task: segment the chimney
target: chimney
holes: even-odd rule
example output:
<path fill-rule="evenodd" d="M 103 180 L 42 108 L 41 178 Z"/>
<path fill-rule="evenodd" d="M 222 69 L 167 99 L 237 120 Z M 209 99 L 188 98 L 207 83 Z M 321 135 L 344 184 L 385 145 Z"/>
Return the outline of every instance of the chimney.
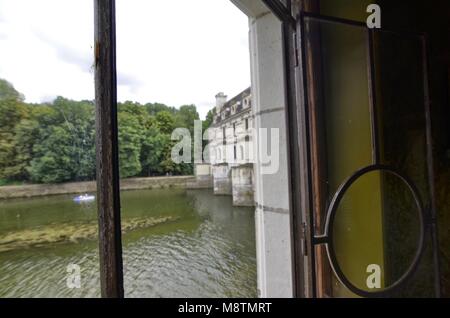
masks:
<path fill-rule="evenodd" d="M 227 95 L 225 95 L 222 91 L 215 96 L 216 100 L 216 109 L 218 113 L 220 110 L 227 101 Z"/>

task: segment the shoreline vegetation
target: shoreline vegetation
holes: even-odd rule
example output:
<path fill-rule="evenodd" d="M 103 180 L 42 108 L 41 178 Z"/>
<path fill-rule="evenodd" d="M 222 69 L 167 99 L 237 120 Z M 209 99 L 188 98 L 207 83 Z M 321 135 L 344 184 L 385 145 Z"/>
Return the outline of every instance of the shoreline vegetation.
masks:
<path fill-rule="evenodd" d="M 98 236 L 98 225 L 96 220 L 88 223 L 72 224 L 53 224 L 42 227 L 35 228 L 12 232 L 0 235 L 0 253 L 21 249 L 35 247 L 39 247 L 57 243 L 77 243 L 82 240 L 95 240 Z M 169 216 L 165 217 L 158 217 L 122 219 L 122 235 L 132 231 L 156 226 L 170 222 L 176 221 L 180 218 Z"/>
<path fill-rule="evenodd" d="M 52 101 L 35 104 L 25 102 L 25 96 L 16 90 L 10 82 L 0 79 L 0 186 L 35 184 L 57 184 L 95 180 L 96 171 L 95 120 L 95 103 L 91 100 L 76 101 L 59 96 Z M 172 149 L 180 140 L 172 140 L 172 134 L 175 128 L 185 128 L 193 135 L 195 121 L 200 119 L 195 105 L 183 105 L 177 108 L 160 103 L 141 103 L 130 101 L 118 103 L 118 122 L 119 170 L 121 179 L 163 176 L 184 176 L 193 174 L 193 163 L 175 163 L 171 157 Z M 209 127 L 212 121 L 212 111 L 202 123 L 204 131 Z"/>
<path fill-rule="evenodd" d="M 74 182 L 55 184 L 30 184 L 22 185 L 0 186 L 0 200 L 6 199 L 23 198 L 28 198 L 44 196 L 70 194 L 74 194 L 91 193 L 96 192 L 96 181 L 87 181 L 85 182 Z M 170 188 L 197 188 L 195 182 L 195 177 L 191 175 L 192 176 L 172 176 L 122 179 L 120 182 L 120 187 L 121 191 L 153 189 Z"/>

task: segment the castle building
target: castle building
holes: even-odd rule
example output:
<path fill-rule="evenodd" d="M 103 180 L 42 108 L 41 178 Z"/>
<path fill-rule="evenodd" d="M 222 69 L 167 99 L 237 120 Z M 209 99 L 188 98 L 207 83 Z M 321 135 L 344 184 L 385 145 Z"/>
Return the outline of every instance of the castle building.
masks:
<path fill-rule="evenodd" d="M 214 193 L 218 195 L 233 195 L 233 204 L 237 206 L 254 206 L 253 191 L 253 130 L 254 126 L 252 112 L 251 88 L 248 88 L 231 99 L 227 101 L 227 96 L 221 92 L 216 95 L 216 104 L 214 110 L 213 122 L 208 133 L 209 143 L 209 155 L 214 189 Z"/>
<path fill-rule="evenodd" d="M 227 102 L 227 96 L 222 93 L 216 94 L 216 105 L 214 109 L 213 123 L 209 132 L 210 157 L 212 165 L 227 163 L 233 166 L 239 164 L 249 163 L 252 159 L 251 148 L 253 123 L 251 95 L 250 88 L 248 88 Z"/>

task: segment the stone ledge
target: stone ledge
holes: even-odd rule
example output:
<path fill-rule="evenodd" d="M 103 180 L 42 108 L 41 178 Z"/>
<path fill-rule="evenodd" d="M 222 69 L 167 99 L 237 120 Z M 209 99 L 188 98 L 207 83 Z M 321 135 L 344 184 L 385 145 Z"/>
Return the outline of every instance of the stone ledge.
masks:
<path fill-rule="evenodd" d="M 21 198 L 37 197 L 41 196 L 67 194 L 72 194 L 92 192 L 96 192 L 96 181 L 91 181 L 89 182 L 76 182 L 57 184 L 38 184 L 14 186 L 4 186 L 0 187 L 0 199 Z M 120 181 L 120 187 L 122 191 L 131 190 L 169 188 L 187 188 L 188 183 L 196 179 L 192 176 L 174 176 L 170 177 L 157 177 L 124 179 Z"/>

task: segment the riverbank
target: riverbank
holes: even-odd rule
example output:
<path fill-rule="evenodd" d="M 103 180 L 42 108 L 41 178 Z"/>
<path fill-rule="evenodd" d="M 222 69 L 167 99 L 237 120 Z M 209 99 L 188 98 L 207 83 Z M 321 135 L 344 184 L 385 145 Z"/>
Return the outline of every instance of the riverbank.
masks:
<path fill-rule="evenodd" d="M 76 182 L 57 184 L 40 184 L 26 185 L 4 186 L 0 186 L 0 199 L 22 198 L 26 198 L 53 195 L 85 193 L 91 193 L 96 191 L 96 184 L 95 180 L 90 182 Z M 125 191 L 130 190 L 159 189 L 166 188 L 192 188 L 192 184 L 195 184 L 195 177 L 191 176 L 172 176 L 168 177 L 131 178 L 121 180 L 120 183 L 121 190 Z"/>

